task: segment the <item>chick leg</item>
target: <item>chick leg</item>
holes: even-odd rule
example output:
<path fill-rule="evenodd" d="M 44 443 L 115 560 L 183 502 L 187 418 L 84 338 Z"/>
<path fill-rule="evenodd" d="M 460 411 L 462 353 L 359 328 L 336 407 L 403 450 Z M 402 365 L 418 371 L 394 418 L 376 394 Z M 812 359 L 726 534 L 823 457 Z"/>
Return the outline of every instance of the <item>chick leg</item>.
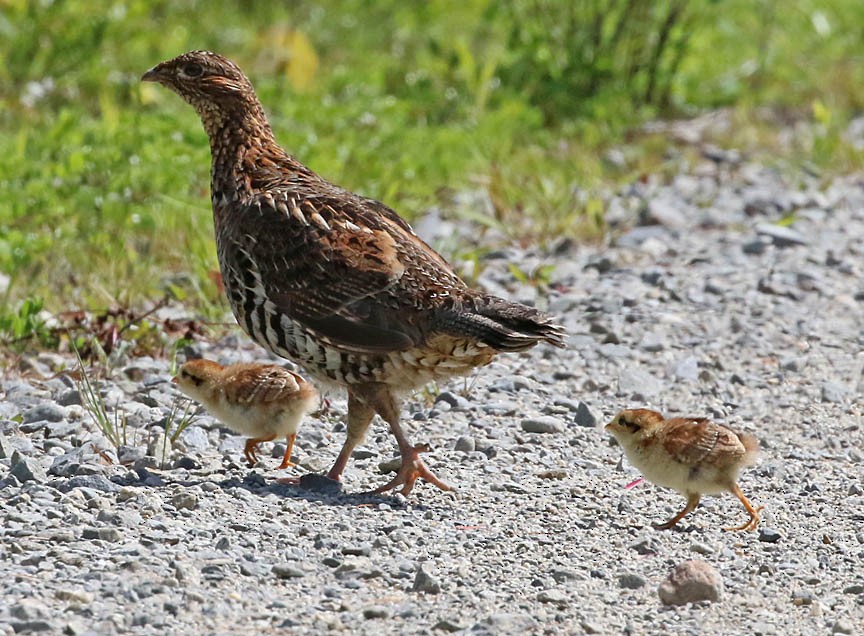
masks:
<path fill-rule="evenodd" d="M 436 476 L 425 466 L 420 457 L 420 453 L 429 451 L 430 447 L 424 443 L 415 446 L 410 443 L 399 425 L 399 416 L 400 406 L 389 390 L 385 385 L 368 385 L 367 394 L 368 400 L 378 414 L 390 425 L 391 431 L 396 438 L 402 459 L 401 465 L 396 476 L 386 484 L 374 490 L 373 493 L 382 493 L 402 486 L 400 492 L 407 496 L 412 490 L 417 479 L 421 478 L 442 490 L 449 491 L 454 489 Z"/>
<path fill-rule="evenodd" d="M 751 503 L 743 493 L 736 482 L 730 490 L 741 502 L 751 517 L 747 522 L 738 527 L 724 528 L 727 531 L 754 531 L 757 527 L 760 521 L 759 513 L 765 506 L 754 508 Z"/>
<path fill-rule="evenodd" d="M 297 433 L 292 433 L 286 437 L 286 441 L 287 447 L 285 452 L 281 463 L 277 469 L 280 470 L 297 465 L 291 462 L 291 456 L 296 438 Z"/>
<path fill-rule="evenodd" d="M 349 387 L 348 394 L 348 427 L 346 440 L 336 460 L 327 475 L 331 479 L 339 481 L 354 449 L 364 438 L 374 414 L 374 409 L 362 399 L 353 389 Z"/>
<path fill-rule="evenodd" d="M 248 439 L 244 447 L 244 456 L 248 463 L 250 468 L 254 466 L 257 462 L 257 448 L 260 443 L 275 440 L 275 434 L 266 437 L 252 438 Z"/>
<path fill-rule="evenodd" d="M 666 522 L 659 524 L 653 524 L 653 527 L 658 530 L 666 530 L 671 528 L 677 524 L 683 518 L 697 507 L 701 498 L 699 494 L 689 494 L 688 497 L 687 502 L 683 510 L 682 510 L 672 518 Z"/>

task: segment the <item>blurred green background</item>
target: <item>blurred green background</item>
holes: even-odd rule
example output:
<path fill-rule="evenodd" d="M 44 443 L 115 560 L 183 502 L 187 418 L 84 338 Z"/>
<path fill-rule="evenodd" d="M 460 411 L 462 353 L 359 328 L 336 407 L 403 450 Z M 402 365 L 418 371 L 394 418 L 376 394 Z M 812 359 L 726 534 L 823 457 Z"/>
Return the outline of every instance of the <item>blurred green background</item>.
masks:
<path fill-rule="evenodd" d="M 793 166 L 801 162 L 826 173 L 859 169 L 862 155 L 844 142 L 843 130 L 864 104 L 864 5 L 860 0 L 540 0 L 431 2 L 336 0 L 327 2 L 0 0 L 0 319 L 0 331 L 22 330 L 21 302 L 42 300 L 50 310 L 142 305 L 168 294 L 205 316 L 220 316 L 226 308 L 210 273 L 216 269 L 209 204 L 209 147 L 194 111 L 166 89 L 138 82 L 142 72 L 157 62 L 193 48 L 213 49 L 233 58 L 250 74 L 281 143 L 302 161 L 339 185 L 385 201 L 410 220 L 432 205 L 524 242 L 565 235 L 584 240 L 603 234 L 604 192 L 643 174 L 679 170 L 667 162 L 670 140 L 639 131 L 647 119 L 687 117 L 714 108 L 730 108 L 734 128 L 713 143 L 747 149 Z M 779 128 L 803 121 L 817 131 L 789 153 L 773 147 Z M 492 204 L 481 211 L 458 203 L 453 193 L 479 190 Z M 623 161 L 603 160 L 611 147 L 624 148 Z"/>

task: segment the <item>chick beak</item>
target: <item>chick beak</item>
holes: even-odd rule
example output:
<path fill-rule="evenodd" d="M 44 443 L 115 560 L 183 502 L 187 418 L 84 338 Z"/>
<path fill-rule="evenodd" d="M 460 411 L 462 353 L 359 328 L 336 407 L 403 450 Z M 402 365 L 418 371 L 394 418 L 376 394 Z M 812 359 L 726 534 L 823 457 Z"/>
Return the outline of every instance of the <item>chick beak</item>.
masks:
<path fill-rule="evenodd" d="M 172 377 L 171 381 L 173 384 L 177 384 L 178 382 L 178 378 L 179 377 L 176 376 Z"/>

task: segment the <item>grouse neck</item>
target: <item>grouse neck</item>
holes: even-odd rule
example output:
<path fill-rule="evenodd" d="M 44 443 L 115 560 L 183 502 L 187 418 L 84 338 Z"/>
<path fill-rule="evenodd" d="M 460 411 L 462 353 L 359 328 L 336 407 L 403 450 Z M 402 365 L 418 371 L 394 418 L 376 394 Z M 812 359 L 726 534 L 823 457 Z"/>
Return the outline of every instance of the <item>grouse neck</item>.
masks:
<path fill-rule="evenodd" d="M 232 192 L 235 199 L 251 194 L 252 183 L 257 167 L 261 164 L 271 164 L 283 158 L 285 154 L 277 144 L 268 122 L 259 108 L 259 112 L 213 118 L 204 123 L 210 140 L 212 163 L 211 183 L 213 192 Z"/>

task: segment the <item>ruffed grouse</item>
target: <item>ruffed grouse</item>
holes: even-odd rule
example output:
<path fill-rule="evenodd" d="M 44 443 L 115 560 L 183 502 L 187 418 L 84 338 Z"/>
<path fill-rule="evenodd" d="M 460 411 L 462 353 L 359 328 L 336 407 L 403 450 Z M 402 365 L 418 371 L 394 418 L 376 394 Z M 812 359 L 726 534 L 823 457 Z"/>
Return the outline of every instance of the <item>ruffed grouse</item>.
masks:
<path fill-rule="evenodd" d="M 262 442 L 271 441 L 277 437 L 285 437 L 287 445 L 279 470 L 295 465 L 290 460 L 298 428 L 304 415 L 318 405 L 318 394 L 314 387 L 300 375 L 275 364 L 251 363 L 238 363 L 224 366 L 206 358 L 187 361 L 172 380 L 182 392 L 200 403 L 224 424 L 238 432 L 249 436 L 244 448 L 244 456 L 251 467 L 257 463 L 257 447 Z"/>
<path fill-rule="evenodd" d="M 750 516 L 746 523 L 726 530 L 755 530 L 760 521 L 759 512 L 761 508 L 754 508 L 737 484 L 738 475 L 742 467 L 754 464 L 758 454 L 758 440 L 750 434 L 739 433 L 705 418 L 693 417 L 680 417 L 665 419 L 660 413 L 646 409 L 622 410 L 605 428 L 621 445 L 630 463 L 642 472 L 646 479 L 658 485 L 674 488 L 687 498 L 686 506 L 670 520 L 654 526 L 658 530 L 670 529 L 698 506 L 702 494 L 717 494 L 728 490 L 738 498 Z"/>
<path fill-rule="evenodd" d="M 329 183 L 284 151 L 277 143 L 250 81 L 235 63 L 213 52 L 193 51 L 156 65 L 141 77 L 172 89 L 195 108 L 209 137 L 212 157 L 211 190 L 218 258 L 229 302 L 239 324 L 256 342 L 275 353 L 300 363 L 316 379 L 348 387 L 348 437 L 327 477 L 339 480 L 355 446 L 362 441 L 375 412 L 389 424 L 403 459 L 396 477 L 375 492 L 401 487 L 403 494 L 409 494 L 418 476 L 447 491 L 450 487 L 433 475 L 418 456 L 429 447 L 410 444 L 399 424 L 401 395 L 428 382 L 470 372 L 473 368 L 489 363 L 498 352 L 524 351 L 541 341 L 563 347 L 564 330 L 543 312 L 468 288 L 439 254 L 418 238 L 410 226 L 389 207 Z"/>

